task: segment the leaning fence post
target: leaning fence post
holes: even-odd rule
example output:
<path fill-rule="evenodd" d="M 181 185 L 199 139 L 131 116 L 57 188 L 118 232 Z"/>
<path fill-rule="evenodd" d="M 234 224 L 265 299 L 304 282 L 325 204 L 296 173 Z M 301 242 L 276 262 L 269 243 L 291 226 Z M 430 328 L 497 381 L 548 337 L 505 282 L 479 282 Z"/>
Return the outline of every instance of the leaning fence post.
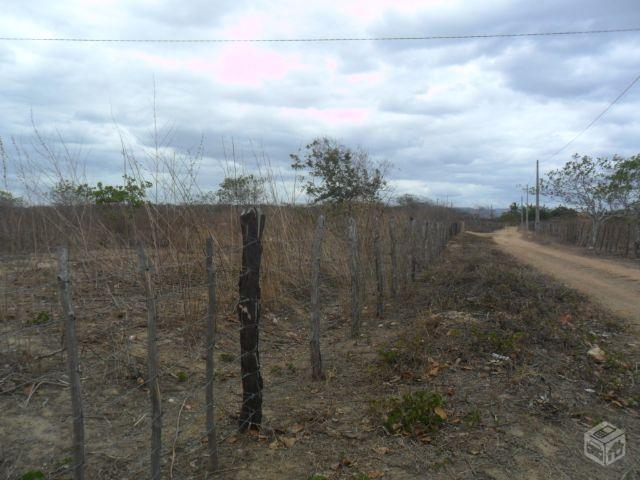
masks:
<path fill-rule="evenodd" d="M 356 223 L 354 218 L 350 216 L 348 226 L 349 248 L 350 256 L 351 290 L 352 324 L 351 333 L 352 338 L 357 338 L 360 333 L 361 322 L 359 266 L 358 257 L 358 244 Z"/>
<path fill-rule="evenodd" d="M 74 480 L 84 480 L 85 455 L 84 434 L 84 421 L 82 403 L 81 385 L 76 330 L 76 319 L 72 304 L 69 285 L 70 281 L 68 267 L 68 249 L 60 246 L 59 253 L 59 270 L 58 279 L 61 302 L 65 319 L 67 353 L 73 417 L 73 440 Z"/>
<path fill-rule="evenodd" d="M 148 378 L 147 383 L 150 394 L 152 417 L 151 444 L 151 476 L 152 480 L 160 480 L 161 476 L 161 450 L 162 446 L 161 441 L 162 415 L 159 384 L 158 371 L 157 328 L 157 311 L 156 298 L 151 279 L 151 268 L 143 246 L 139 245 L 138 251 L 141 275 L 146 297 L 148 326 Z"/>
<path fill-rule="evenodd" d="M 381 318 L 384 308 L 384 269 L 383 256 L 381 242 L 381 224 L 380 220 L 375 227 L 374 238 L 375 271 L 377 283 L 376 294 L 376 315 Z"/>
<path fill-rule="evenodd" d="M 396 231 L 396 223 L 394 218 L 389 219 L 390 248 L 391 266 L 391 293 L 393 298 L 397 298 L 398 288 L 398 253 Z"/>
<path fill-rule="evenodd" d="M 206 426 L 208 446 L 209 462 L 209 468 L 212 473 L 216 471 L 219 466 L 217 444 L 217 436 L 214 413 L 214 359 L 216 310 L 217 310 L 215 269 L 213 257 L 213 239 L 210 237 L 206 239 L 206 264 L 208 295 L 208 306 L 206 318 L 206 381 L 205 386 L 206 408 Z"/>
<path fill-rule="evenodd" d="M 319 380 L 324 378 L 320 346 L 320 318 L 319 297 L 320 291 L 320 270 L 322 251 L 322 243 L 324 231 L 324 216 L 320 215 L 317 221 L 312 253 L 312 272 L 311 295 L 311 324 L 310 347 L 312 374 L 312 380 Z"/>
<path fill-rule="evenodd" d="M 260 287 L 259 283 L 262 248 L 261 242 L 265 224 L 265 215 L 256 206 L 242 212 L 240 219 L 243 243 L 242 254 L 242 267 L 239 280 L 239 291 L 238 314 L 240 323 L 241 375 L 243 393 L 242 397 L 243 401 L 239 421 L 239 430 L 243 432 L 253 427 L 260 428 L 262 419 L 262 397 L 263 381 L 260 371 L 259 341 L 260 299 Z"/>

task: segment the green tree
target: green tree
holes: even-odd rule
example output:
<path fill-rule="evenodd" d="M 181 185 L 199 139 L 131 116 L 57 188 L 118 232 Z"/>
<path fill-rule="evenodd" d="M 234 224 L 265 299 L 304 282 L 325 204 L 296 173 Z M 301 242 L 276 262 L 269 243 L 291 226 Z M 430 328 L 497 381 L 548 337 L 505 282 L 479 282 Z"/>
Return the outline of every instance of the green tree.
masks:
<path fill-rule="evenodd" d="M 124 178 L 125 182 L 124 185 L 119 185 L 113 186 L 109 185 L 105 185 L 101 182 L 97 183 L 96 187 L 91 188 L 91 195 L 96 205 L 125 205 L 133 207 L 137 207 L 141 206 L 145 203 L 146 191 L 152 187 L 152 183 L 144 180 L 139 181 L 132 177 L 125 175 Z"/>
<path fill-rule="evenodd" d="M 256 205 L 263 201 L 265 196 L 264 183 L 264 179 L 250 174 L 248 175 L 241 175 L 234 177 L 227 177 L 223 179 L 216 194 L 219 203 L 237 205 Z"/>
<path fill-rule="evenodd" d="M 24 201 L 22 197 L 18 197 L 14 196 L 11 192 L 4 190 L 0 189 L 0 207 L 20 207 L 24 206 Z"/>
<path fill-rule="evenodd" d="M 62 179 L 54 185 L 48 194 L 49 199 L 54 205 L 61 206 L 74 206 L 85 205 L 94 203 L 93 188 L 86 184 L 76 184 L 73 182 L 68 180 Z"/>
<path fill-rule="evenodd" d="M 416 195 L 412 194 L 404 194 L 397 197 L 396 201 L 398 205 L 407 207 L 416 206 L 422 204 L 426 204 L 430 202 Z"/>
<path fill-rule="evenodd" d="M 592 223 L 591 234 L 589 244 L 590 248 L 594 247 L 600 229 L 604 223 L 614 216 L 628 203 L 624 197 L 629 193 L 615 185 L 614 176 L 619 158 L 594 158 L 576 154 L 564 166 L 548 173 L 545 179 L 540 182 L 543 194 L 560 200 L 567 205 L 572 206 L 589 217 Z"/>
<path fill-rule="evenodd" d="M 624 204 L 625 209 L 633 214 L 637 217 L 640 217 L 640 154 L 626 158 L 615 156 L 615 171 L 612 177 L 612 183 L 611 188 L 613 193 L 618 196 L 621 204 Z"/>
<path fill-rule="evenodd" d="M 314 204 L 325 202 L 338 204 L 349 203 L 357 201 L 368 202 L 379 200 L 381 194 L 387 186 L 382 167 L 370 160 L 367 152 L 363 150 L 354 150 L 327 137 L 322 137 L 314 140 L 305 147 L 305 152 L 302 156 L 300 152 L 289 155 L 293 161 L 292 168 L 297 171 L 306 172 L 306 177 L 301 175 L 304 190 Z"/>

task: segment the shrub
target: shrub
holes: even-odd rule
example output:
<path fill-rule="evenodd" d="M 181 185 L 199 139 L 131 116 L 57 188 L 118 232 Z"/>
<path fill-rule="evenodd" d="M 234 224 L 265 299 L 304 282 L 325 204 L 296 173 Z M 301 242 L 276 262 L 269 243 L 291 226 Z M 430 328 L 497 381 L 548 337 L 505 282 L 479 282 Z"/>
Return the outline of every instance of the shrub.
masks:
<path fill-rule="evenodd" d="M 426 391 L 419 391 L 407 394 L 402 397 L 393 397 L 382 402 L 382 407 L 384 414 L 384 418 L 383 425 L 388 432 L 393 433 L 401 433 L 414 434 L 436 430 L 446 416 L 442 407 L 444 406 L 444 399 L 440 394 Z"/>

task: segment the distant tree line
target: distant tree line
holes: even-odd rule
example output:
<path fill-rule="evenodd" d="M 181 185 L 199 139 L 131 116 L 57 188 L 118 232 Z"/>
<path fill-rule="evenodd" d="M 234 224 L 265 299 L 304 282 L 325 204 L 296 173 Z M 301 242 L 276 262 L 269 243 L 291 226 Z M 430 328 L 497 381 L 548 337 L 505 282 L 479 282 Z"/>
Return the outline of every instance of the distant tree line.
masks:
<path fill-rule="evenodd" d="M 591 219 L 591 232 L 589 246 L 594 246 L 601 228 L 608 221 L 614 218 L 628 218 L 640 224 L 640 154 L 626 158 L 618 155 L 609 158 L 575 154 L 565 165 L 546 174 L 546 178 L 541 179 L 540 186 L 542 195 L 561 202 L 564 205 L 553 209 L 542 207 L 540 211 L 541 220 L 572 217 L 579 214 Z M 510 210 L 503 215 L 503 220 L 513 222 L 520 221 L 520 210 L 515 203 L 510 206 Z M 529 219 L 534 218 L 535 210 L 534 206 L 529 206 Z"/>

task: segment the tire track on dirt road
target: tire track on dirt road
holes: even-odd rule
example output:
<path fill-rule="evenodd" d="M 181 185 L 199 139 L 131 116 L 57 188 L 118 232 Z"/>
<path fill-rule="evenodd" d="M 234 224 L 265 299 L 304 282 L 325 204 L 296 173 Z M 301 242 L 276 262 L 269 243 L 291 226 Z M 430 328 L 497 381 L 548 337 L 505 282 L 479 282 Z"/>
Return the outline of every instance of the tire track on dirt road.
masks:
<path fill-rule="evenodd" d="M 544 273 L 551 275 L 567 285 L 586 294 L 615 313 L 628 320 L 636 332 L 640 332 L 640 268 L 616 260 L 590 257 L 572 252 L 569 248 L 558 245 L 545 245 L 524 239 L 514 226 L 487 234 L 468 233 L 492 238 L 501 249 Z"/>

